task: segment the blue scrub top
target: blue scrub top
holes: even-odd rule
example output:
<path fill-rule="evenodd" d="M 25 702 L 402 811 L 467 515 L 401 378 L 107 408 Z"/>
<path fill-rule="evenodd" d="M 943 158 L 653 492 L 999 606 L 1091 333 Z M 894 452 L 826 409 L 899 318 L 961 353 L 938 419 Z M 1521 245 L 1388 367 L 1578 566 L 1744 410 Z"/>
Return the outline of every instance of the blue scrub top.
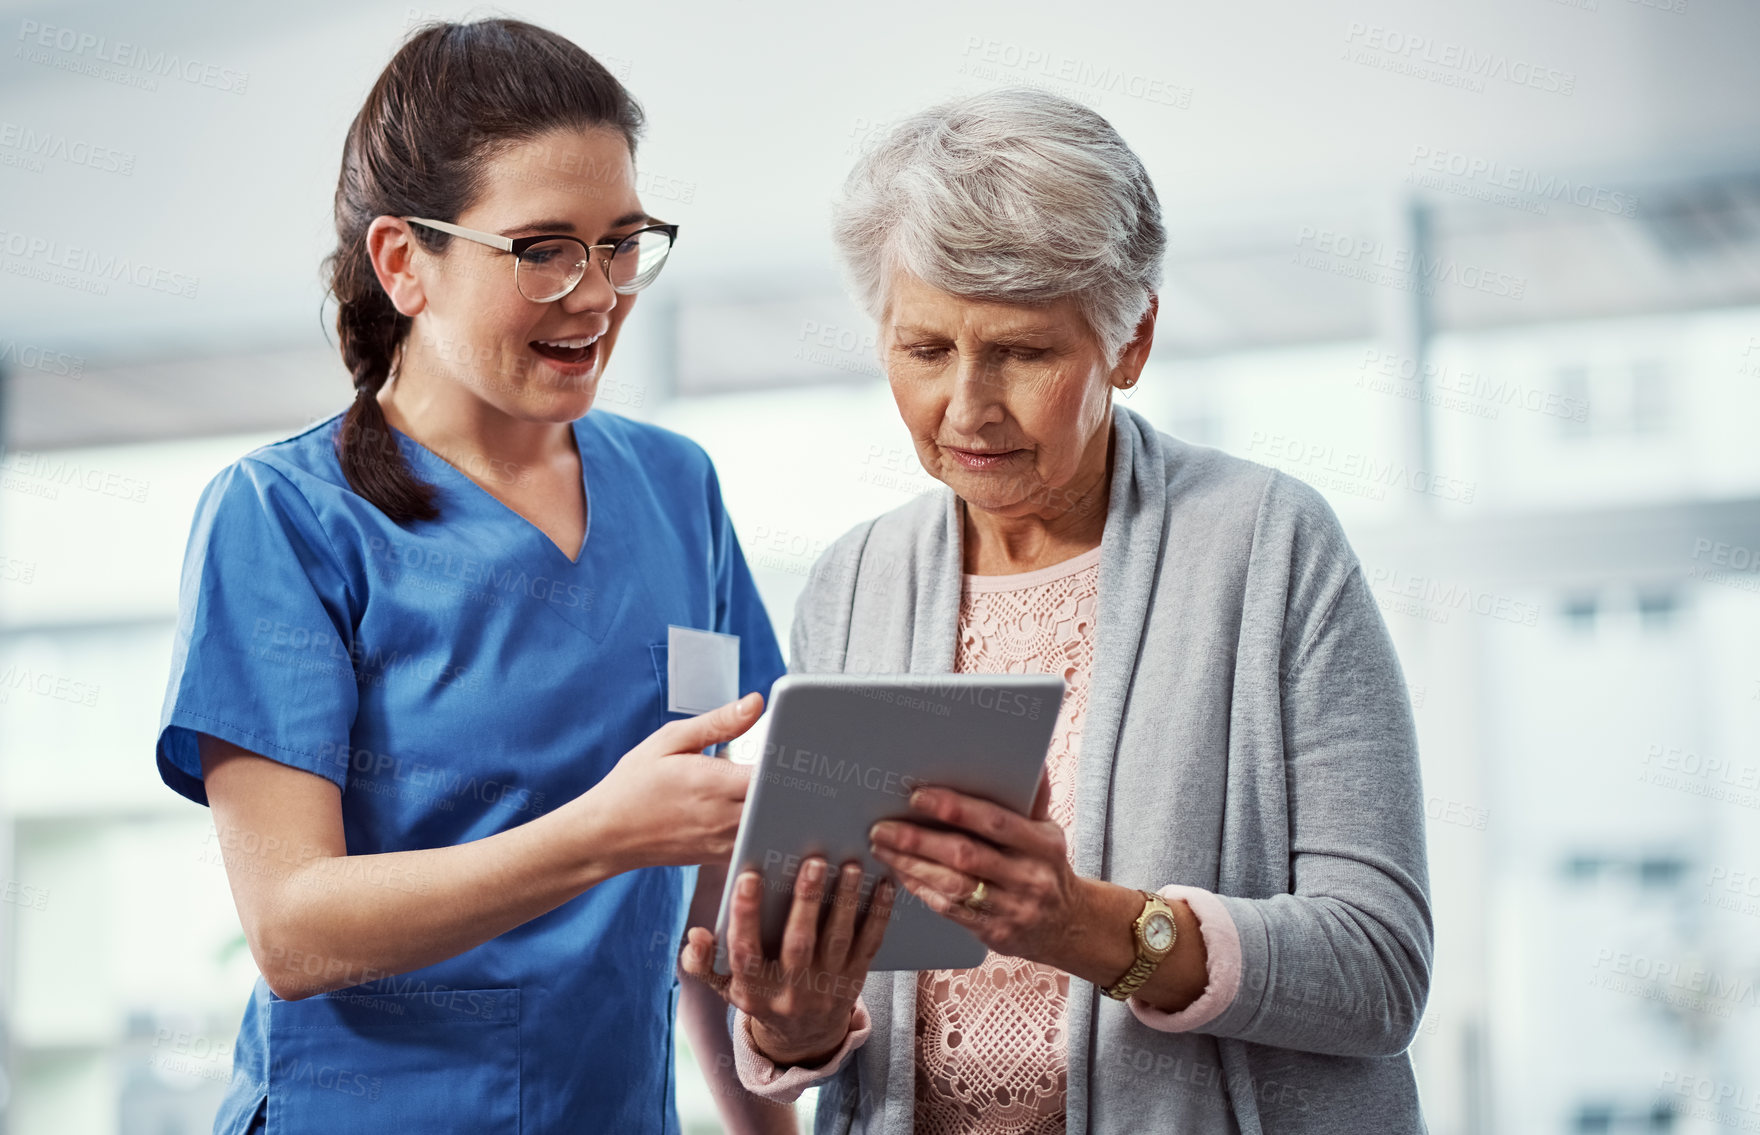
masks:
<path fill-rule="evenodd" d="M 595 410 L 573 424 L 588 501 L 588 530 L 578 561 L 459 470 L 400 431 L 395 440 L 415 472 L 436 487 L 441 519 L 400 527 L 347 486 L 333 446 L 342 415 L 246 455 L 214 477 L 199 499 L 183 569 L 178 629 L 157 748 L 158 769 L 168 786 L 205 805 L 196 734 L 204 732 L 337 783 L 350 855 L 451 846 L 515 827 L 584 793 L 665 720 L 669 623 L 740 635 L 740 692 L 768 691 L 786 667 L 725 510 L 708 455 L 681 435 Z M 488 942 L 439 964 L 299 1001 L 280 1000 L 259 976 L 234 1049 L 234 1075 L 214 1131 L 241 1133 L 266 1095 L 269 1134 L 406 1131 L 676 1133 L 672 1031 L 677 999 L 676 956 L 696 867 L 631 870 Z M 372 882 L 412 892 L 419 882 L 389 874 Z M 321 971 L 323 959 L 289 959 Z"/>

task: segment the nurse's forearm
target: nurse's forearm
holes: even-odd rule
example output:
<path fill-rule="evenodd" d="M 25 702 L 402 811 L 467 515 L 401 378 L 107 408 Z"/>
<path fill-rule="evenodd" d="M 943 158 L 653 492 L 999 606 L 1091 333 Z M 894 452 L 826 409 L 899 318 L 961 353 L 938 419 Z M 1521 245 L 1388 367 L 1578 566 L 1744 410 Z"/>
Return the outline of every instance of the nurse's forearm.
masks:
<path fill-rule="evenodd" d="M 423 850 L 309 858 L 291 870 L 278 886 L 274 912 L 257 927 L 252 949 L 272 990 L 282 998 L 297 999 L 428 966 L 458 955 L 563 904 L 617 872 L 609 856 L 596 854 L 595 812 L 584 796 L 513 829 L 464 844 Z"/>
<path fill-rule="evenodd" d="M 588 792 L 513 829 L 461 845 L 349 856 L 338 784 L 203 733 L 199 742 L 203 776 L 230 883 L 251 951 L 271 990 L 283 998 L 301 998 L 424 967 L 463 953 L 568 901 L 612 875 L 646 866 L 711 862 L 729 856 L 750 775 L 749 769 L 702 755 L 701 749 L 744 732 L 762 709 L 756 694 L 712 712 L 666 724 L 627 753 Z M 665 950 L 666 966 L 676 954 L 677 943 L 654 942 L 648 948 Z"/>

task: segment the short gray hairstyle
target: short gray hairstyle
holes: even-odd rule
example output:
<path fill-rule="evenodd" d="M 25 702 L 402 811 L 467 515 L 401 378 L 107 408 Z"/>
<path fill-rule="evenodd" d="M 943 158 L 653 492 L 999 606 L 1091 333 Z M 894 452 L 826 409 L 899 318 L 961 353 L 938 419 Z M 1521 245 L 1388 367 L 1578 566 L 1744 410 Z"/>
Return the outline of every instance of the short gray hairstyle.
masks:
<path fill-rule="evenodd" d="M 1075 296 L 1109 363 L 1116 363 L 1161 282 L 1166 239 L 1157 195 L 1141 161 L 1104 117 L 1077 102 L 1035 88 L 994 89 L 948 101 L 905 119 L 859 159 L 849 175 L 834 213 L 833 236 L 860 301 L 877 320 L 884 312 L 888 279 L 899 268 L 954 296 L 997 302 L 1042 303 Z"/>

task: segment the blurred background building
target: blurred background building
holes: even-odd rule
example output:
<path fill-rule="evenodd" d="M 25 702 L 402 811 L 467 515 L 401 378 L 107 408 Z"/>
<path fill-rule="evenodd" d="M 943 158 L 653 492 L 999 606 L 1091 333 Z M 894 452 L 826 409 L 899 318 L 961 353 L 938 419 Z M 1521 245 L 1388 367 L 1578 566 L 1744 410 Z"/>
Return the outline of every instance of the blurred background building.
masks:
<path fill-rule="evenodd" d="M 827 208 L 853 158 L 892 121 L 942 97 L 993 85 L 1040 84 L 1096 106 L 1140 152 L 1156 181 L 1173 235 L 1154 357 L 1131 403 L 1166 431 L 1283 469 L 1320 487 L 1345 521 L 1402 654 L 1422 739 L 1437 936 L 1437 978 L 1413 1052 L 1434 1133 L 1725 1132 L 1760 1128 L 1760 212 L 1760 10 L 1749 0 L 1247 0 L 1232 4 L 899 3 L 833 12 L 809 2 L 598 9 L 547 0 L 500 9 L 332 0 L 249 8 L 217 0 L 0 0 L 0 378 L 5 390 L 0 496 L 0 1135 L 205 1133 L 230 1072 L 230 1047 L 253 976 L 207 814 L 161 786 L 152 761 L 183 551 L 197 491 L 223 464 L 345 407 L 350 385 L 326 333 L 318 266 L 333 237 L 328 209 L 345 127 L 406 30 L 429 17 L 517 14 L 569 34 L 625 79 L 651 114 L 639 165 L 644 205 L 683 227 L 674 261 L 631 319 L 600 395 L 601 408 L 681 429 L 707 446 L 779 634 L 816 555 L 851 524 L 930 488 L 893 411 L 867 321 L 846 298 L 831 260 Z M 681 1110 L 692 1133 L 720 1129 L 687 1050 L 680 1049 Z"/>

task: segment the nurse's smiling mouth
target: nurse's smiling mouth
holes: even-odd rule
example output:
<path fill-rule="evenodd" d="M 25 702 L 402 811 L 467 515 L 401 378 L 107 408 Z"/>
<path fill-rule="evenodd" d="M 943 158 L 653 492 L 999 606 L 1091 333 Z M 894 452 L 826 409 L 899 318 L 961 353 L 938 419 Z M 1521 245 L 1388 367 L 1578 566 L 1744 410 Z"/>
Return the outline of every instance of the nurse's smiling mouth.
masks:
<path fill-rule="evenodd" d="M 531 340 L 528 345 L 534 352 L 551 363 L 558 371 L 571 376 L 587 373 L 593 370 L 598 360 L 599 348 L 604 332 L 596 334 L 544 340 Z"/>

